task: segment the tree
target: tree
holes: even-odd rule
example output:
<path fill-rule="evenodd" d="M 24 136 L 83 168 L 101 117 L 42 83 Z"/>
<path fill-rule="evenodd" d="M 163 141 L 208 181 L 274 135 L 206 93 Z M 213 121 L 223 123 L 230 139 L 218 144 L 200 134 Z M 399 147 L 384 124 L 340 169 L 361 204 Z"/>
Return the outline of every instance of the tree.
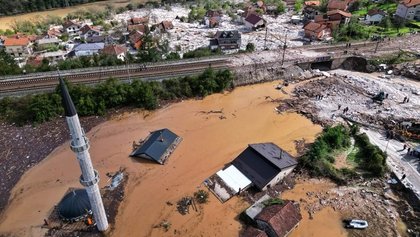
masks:
<path fill-rule="evenodd" d="M 280 1 L 277 5 L 276 12 L 277 10 L 277 14 L 281 14 L 285 12 L 286 11 L 285 4 L 283 1 Z"/>
<path fill-rule="evenodd" d="M 3 50 L 0 50 L 0 75 L 4 76 L 5 75 L 9 75 L 20 74 L 21 72 L 21 70 L 15 60 L 7 53 Z"/>
<path fill-rule="evenodd" d="M 380 23 L 380 25 L 386 29 L 388 29 L 392 27 L 392 23 L 390 18 L 389 16 L 385 16 Z"/>
<path fill-rule="evenodd" d="M 255 45 L 252 43 L 248 43 L 246 46 L 246 51 L 249 52 L 253 52 L 255 49 Z"/>
<path fill-rule="evenodd" d="M 296 0 L 294 6 L 295 13 L 296 12 L 300 12 L 302 9 L 302 4 L 303 6 L 302 1 L 303 0 Z"/>

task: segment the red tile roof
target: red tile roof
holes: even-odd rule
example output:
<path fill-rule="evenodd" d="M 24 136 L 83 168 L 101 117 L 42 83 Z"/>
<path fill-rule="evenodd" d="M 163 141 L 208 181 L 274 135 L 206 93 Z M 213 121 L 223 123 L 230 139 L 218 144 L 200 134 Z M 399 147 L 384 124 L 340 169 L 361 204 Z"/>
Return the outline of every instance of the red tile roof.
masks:
<path fill-rule="evenodd" d="M 81 25 L 76 22 L 72 20 L 70 20 L 66 21 L 63 25 L 63 28 L 66 29 L 69 27 L 74 26 L 72 25 L 79 26 Z"/>
<path fill-rule="evenodd" d="M 320 6 L 320 1 L 308 1 L 304 2 L 304 5 L 307 6 Z"/>
<path fill-rule="evenodd" d="M 128 31 L 132 31 L 135 30 L 139 31 L 143 33 L 147 33 L 145 32 L 149 29 L 148 28 L 146 25 L 142 24 L 138 24 L 136 25 L 128 25 Z"/>
<path fill-rule="evenodd" d="M 325 29 L 326 27 L 326 25 L 314 22 L 310 22 L 304 26 L 304 30 L 306 30 L 318 33 Z"/>
<path fill-rule="evenodd" d="M 6 38 L 4 42 L 4 46 L 27 46 L 29 44 L 30 40 L 28 37 L 16 37 L 12 38 Z"/>
<path fill-rule="evenodd" d="M 248 227 L 245 231 L 240 234 L 240 237 L 268 237 L 268 236 L 264 231 L 257 229 L 253 227 Z"/>
<path fill-rule="evenodd" d="M 90 26 L 86 24 L 86 25 L 83 26 L 80 30 L 82 35 L 86 34 L 87 33 L 92 30 L 93 31 L 99 32 L 99 29 L 95 28 L 97 27 L 91 26 Z"/>
<path fill-rule="evenodd" d="M 339 14 L 345 17 L 346 17 L 350 18 L 352 15 L 351 13 L 347 12 L 337 9 L 329 11 L 328 10 L 327 15 L 330 16 L 335 14 Z"/>
<path fill-rule="evenodd" d="M 367 15 L 372 16 L 378 14 L 382 15 L 383 16 L 387 15 L 386 14 L 383 10 L 377 9 L 372 9 L 368 11 Z"/>
<path fill-rule="evenodd" d="M 348 6 L 348 2 L 347 1 L 335 0 L 330 0 L 327 7 L 329 9 L 333 9 L 346 10 Z"/>
<path fill-rule="evenodd" d="M 171 21 L 162 21 L 162 23 L 161 23 L 164 30 L 169 30 L 174 28 L 174 27 Z"/>
<path fill-rule="evenodd" d="M 117 56 L 119 55 L 127 52 L 127 48 L 125 46 L 119 45 L 106 45 L 101 51 L 101 53 L 108 55 L 113 55 Z"/>
<path fill-rule="evenodd" d="M 147 17 L 135 17 L 130 19 L 126 22 L 130 25 L 143 24 L 147 24 L 149 22 L 149 18 Z"/>
<path fill-rule="evenodd" d="M 247 18 L 246 16 L 245 22 L 246 21 L 253 25 L 257 24 L 258 22 L 262 20 L 263 19 L 259 16 L 254 14 L 250 14 Z"/>
<path fill-rule="evenodd" d="M 406 6 L 407 7 L 412 7 L 416 6 L 420 4 L 420 0 L 404 0 L 400 3 Z"/>
<path fill-rule="evenodd" d="M 290 201 L 285 201 L 284 205 L 272 205 L 264 208 L 261 213 L 257 215 L 255 219 L 258 220 L 263 221 L 267 223 L 271 226 L 278 236 L 282 237 L 289 233 L 300 221 L 302 218 L 298 205 Z"/>

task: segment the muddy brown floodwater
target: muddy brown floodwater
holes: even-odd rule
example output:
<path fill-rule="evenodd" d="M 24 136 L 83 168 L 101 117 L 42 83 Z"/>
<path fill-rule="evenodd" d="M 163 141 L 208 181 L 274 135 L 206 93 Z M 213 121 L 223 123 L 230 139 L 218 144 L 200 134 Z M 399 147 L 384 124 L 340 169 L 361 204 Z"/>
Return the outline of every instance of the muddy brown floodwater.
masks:
<path fill-rule="evenodd" d="M 184 196 L 193 194 L 201 185 L 203 181 L 237 156 L 250 143 L 267 142 L 272 141 L 291 153 L 296 154 L 294 141 L 304 139 L 311 142 L 322 127 L 313 124 L 306 118 L 295 113 L 277 114 L 274 109 L 277 104 L 267 100 L 266 95 L 278 100 L 288 96 L 274 89 L 277 82 L 241 87 L 229 93 L 211 95 L 202 100 L 190 100 L 177 103 L 150 113 L 142 111 L 123 114 L 92 129 L 88 134 L 91 144 L 90 150 L 94 165 L 101 175 L 100 187 L 105 186 L 107 181 L 105 174 L 118 170 L 121 166 L 126 167 L 130 177 L 125 198 L 120 207 L 113 236 L 237 236 L 241 228 L 236 216 L 249 205 L 236 197 L 223 204 L 210 194 L 209 203 L 201 206 L 198 211 L 182 216 L 176 210 L 176 205 L 170 206 L 167 202 L 175 203 Z M 43 219 L 47 217 L 55 204 L 56 205 L 69 187 L 79 187 L 78 178 L 80 174 L 78 163 L 67 142 L 53 151 L 45 160 L 27 172 L 13 189 L 10 202 L 0 221 L 0 234 L 12 233 L 16 236 L 41 236 Z M 133 142 L 145 137 L 150 131 L 166 127 L 181 136 L 183 140 L 164 166 L 129 158 Z M 344 236 L 343 231 L 339 226 L 339 215 L 331 210 L 327 209 L 315 214 L 311 223 L 318 223 L 320 226 L 309 225 L 307 214 L 294 236 L 315 236 L 310 233 L 321 233 L 316 236 Z M 167 233 L 161 228 L 152 228 L 165 220 L 172 224 Z M 208 114 L 201 111 L 223 110 L 224 119 L 219 118 L 220 114 Z M 288 194 L 291 198 L 297 199 L 306 195 L 298 192 L 294 195 Z M 321 226 L 327 227 L 321 232 Z"/>

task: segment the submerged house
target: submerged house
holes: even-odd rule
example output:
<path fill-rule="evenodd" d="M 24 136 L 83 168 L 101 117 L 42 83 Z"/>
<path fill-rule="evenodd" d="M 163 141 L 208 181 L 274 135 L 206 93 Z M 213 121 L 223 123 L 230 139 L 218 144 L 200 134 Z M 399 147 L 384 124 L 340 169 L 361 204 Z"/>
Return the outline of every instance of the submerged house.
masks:
<path fill-rule="evenodd" d="M 169 130 L 170 129 L 166 129 L 157 130 L 150 133 L 150 134 L 138 148 L 133 151 L 130 155 L 132 157 L 136 157 L 151 160 L 163 165 L 171 154 L 182 140 L 182 138 L 177 135 Z"/>
<path fill-rule="evenodd" d="M 257 144 L 250 144 L 232 163 L 235 167 L 249 179 L 259 190 L 265 190 L 281 181 L 286 176 L 291 173 L 298 163 L 291 155 L 273 143 L 259 143 Z"/>
<path fill-rule="evenodd" d="M 279 182 L 286 176 L 291 173 L 298 163 L 290 154 L 283 150 L 273 143 L 259 143 L 257 144 L 251 144 L 234 160 L 230 164 L 207 179 L 204 183 L 215 195 L 221 202 L 225 202 L 233 196 L 238 194 L 252 186 L 254 186 L 258 189 L 263 191 L 275 185 Z"/>

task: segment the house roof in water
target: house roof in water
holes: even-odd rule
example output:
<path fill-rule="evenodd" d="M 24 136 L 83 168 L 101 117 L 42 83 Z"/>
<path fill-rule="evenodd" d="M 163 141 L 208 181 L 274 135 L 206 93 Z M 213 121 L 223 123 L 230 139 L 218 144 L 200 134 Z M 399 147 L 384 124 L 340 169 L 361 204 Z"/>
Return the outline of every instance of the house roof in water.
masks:
<path fill-rule="evenodd" d="M 233 160 L 232 164 L 256 185 L 259 189 L 263 189 L 270 181 L 284 169 L 298 165 L 297 162 L 290 154 L 283 150 L 273 143 L 260 143 L 258 144 L 251 144 L 234 160 Z"/>
<path fill-rule="evenodd" d="M 138 148 L 129 155 L 135 157 L 147 158 L 148 159 L 153 160 L 163 165 L 164 160 L 161 160 L 163 155 L 171 145 L 175 142 L 177 138 L 179 138 L 176 134 L 165 128 L 160 130 L 153 131 L 144 143 Z"/>
<path fill-rule="evenodd" d="M 326 25 L 317 23 L 315 22 L 310 22 L 304 26 L 304 30 L 312 31 L 313 32 L 318 33 L 327 28 Z"/>
<path fill-rule="evenodd" d="M 67 221 L 74 221 L 79 220 L 84 217 L 89 213 L 91 213 L 91 206 L 89 200 L 88 195 L 85 189 L 75 189 L 65 195 L 58 205 L 58 211 L 61 218 Z"/>
<path fill-rule="evenodd" d="M 273 229 L 279 237 L 284 237 L 299 223 L 302 218 L 300 211 L 297 205 L 290 201 L 285 201 L 284 205 L 272 205 L 264 208 L 261 213 L 257 215 L 256 219 L 261 220 L 268 223 Z"/>
<path fill-rule="evenodd" d="M 248 227 L 245 231 L 240 234 L 240 237 L 268 237 L 268 235 L 263 231 L 255 228 L 251 226 L 252 227 Z"/>

